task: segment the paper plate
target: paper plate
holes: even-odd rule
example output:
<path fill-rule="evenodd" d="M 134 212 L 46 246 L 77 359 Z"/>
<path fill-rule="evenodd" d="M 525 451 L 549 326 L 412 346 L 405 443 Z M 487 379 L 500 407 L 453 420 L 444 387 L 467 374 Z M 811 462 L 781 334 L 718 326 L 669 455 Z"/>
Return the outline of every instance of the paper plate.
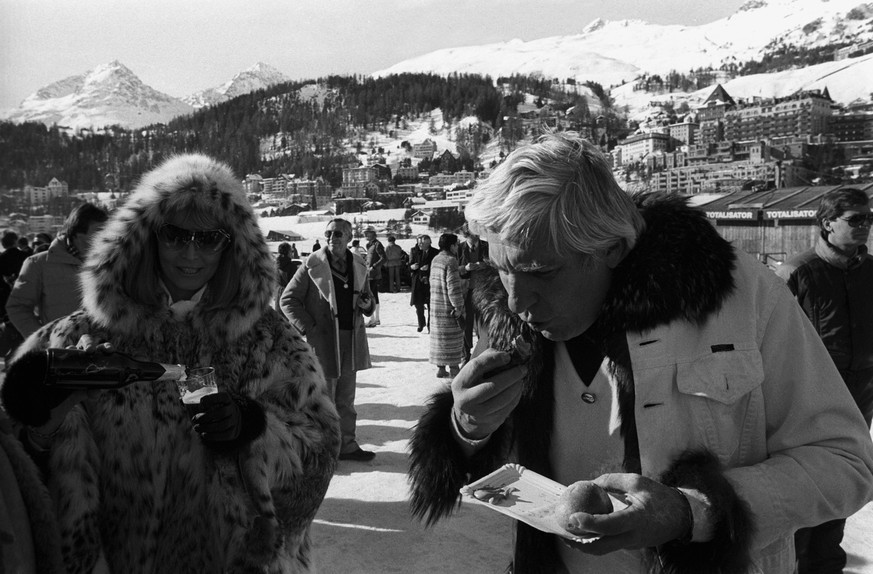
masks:
<path fill-rule="evenodd" d="M 557 535 L 570 540 L 583 543 L 597 539 L 596 535 L 577 535 L 569 532 L 559 525 L 555 517 L 555 508 L 562 494 L 567 487 L 518 464 L 507 464 L 490 474 L 461 488 L 460 491 L 466 501 L 481 505 L 521 521 L 541 531 Z M 473 494 L 477 491 L 487 490 L 491 492 L 502 488 L 505 494 L 490 500 L 482 500 Z M 627 504 L 609 494 L 615 508 L 623 508 Z"/>

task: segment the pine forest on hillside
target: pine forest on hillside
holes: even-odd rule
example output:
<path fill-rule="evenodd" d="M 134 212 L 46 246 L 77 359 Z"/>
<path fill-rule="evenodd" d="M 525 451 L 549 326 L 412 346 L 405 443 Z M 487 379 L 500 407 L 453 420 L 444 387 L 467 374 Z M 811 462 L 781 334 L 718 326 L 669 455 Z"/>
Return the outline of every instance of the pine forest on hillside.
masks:
<path fill-rule="evenodd" d="M 474 116 L 491 129 L 500 128 L 505 117 L 514 116 L 528 89 L 544 97 L 558 96 L 566 108 L 585 99 L 574 94 L 551 94 L 548 81 L 518 77 L 504 79 L 499 89 L 488 76 L 468 75 L 399 74 L 377 79 L 367 77 L 331 76 L 317 81 L 319 97 L 303 98 L 300 90 L 313 82 L 286 83 L 253 92 L 169 122 L 135 130 L 113 127 L 100 131 L 81 130 L 72 134 L 62 128 L 34 123 L 0 123 L 0 188 L 19 188 L 25 185 L 43 185 L 53 177 L 66 181 L 71 189 L 104 190 L 107 173 L 116 189 L 129 189 L 145 171 L 170 154 L 197 150 L 227 161 L 239 175 L 258 172 L 266 178 L 285 173 L 325 178 L 332 186 L 340 186 L 343 167 L 349 163 L 349 142 L 360 142 L 367 131 L 381 131 L 389 136 L 407 120 L 421 116 L 439 108 L 445 121 L 454 124 L 463 117 Z M 271 141 L 279 153 L 263 154 L 262 141 Z M 481 134 L 465 135 L 480 141 L 488 136 L 484 128 Z"/>

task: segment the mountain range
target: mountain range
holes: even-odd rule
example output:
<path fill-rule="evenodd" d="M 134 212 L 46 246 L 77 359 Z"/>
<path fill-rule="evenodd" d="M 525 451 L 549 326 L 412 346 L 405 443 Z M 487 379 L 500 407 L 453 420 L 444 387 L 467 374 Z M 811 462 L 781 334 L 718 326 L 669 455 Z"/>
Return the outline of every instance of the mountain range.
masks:
<path fill-rule="evenodd" d="M 828 50 L 831 46 L 862 45 L 873 40 L 873 4 L 851 0 L 750 0 L 729 17 L 699 26 L 659 25 L 636 20 L 605 21 L 597 18 L 579 34 L 538 39 L 525 42 L 517 39 L 499 43 L 439 50 L 401 62 L 372 74 L 377 77 L 404 72 L 467 73 L 497 77 L 517 74 L 596 82 L 610 89 L 617 105 L 627 106 L 632 116 L 642 116 L 653 99 L 685 100 L 692 104 L 705 98 L 712 88 L 689 94 L 651 94 L 633 89 L 634 80 L 643 74 L 687 73 L 702 68 L 729 68 L 792 48 Z M 179 98 L 163 94 L 146 85 L 121 63 L 113 62 L 44 87 L 26 99 L 5 118 L 15 122 L 36 121 L 76 128 L 117 124 L 127 127 L 139 127 L 152 123 L 165 123 L 173 117 L 287 80 L 278 70 L 260 62 L 222 85 Z M 736 78 L 724 86 L 733 97 L 782 97 L 801 89 L 828 87 L 831 97 L 840 104 L 869 100 L 873 91 L 873 57 L 863 56 L 774 73 Z"/>
<path fill-rule="evenodd" d="M 182 98 L 176 98 L 158 91 L 143 83 L 136 74 L 120 62 L 114 61 L 96 67 L 82 74 L 69 77 L 46 86 L 28 97 L 6 116 L 6 120 L 16 122 L 32 121 L 58 125 L 74 129 L 120 125 L 127 128 L 134 128 L 156 123 L 166 123 L 175 117 L 193 112 L 206 105 L 213 105 L 255 90 L 289 80 L 272 66 L 259 62 L 218 87 L 203 90 Z"/>
<path fill-rule="evenodd" d="M 277 69 L 267 64 L 260 62 L 250 68 L 238 74 L 220 86 L 200 91 L 180 99 L 196 109 L 206 106 L 216 104 L 250 92 L 290 80 Z"/>

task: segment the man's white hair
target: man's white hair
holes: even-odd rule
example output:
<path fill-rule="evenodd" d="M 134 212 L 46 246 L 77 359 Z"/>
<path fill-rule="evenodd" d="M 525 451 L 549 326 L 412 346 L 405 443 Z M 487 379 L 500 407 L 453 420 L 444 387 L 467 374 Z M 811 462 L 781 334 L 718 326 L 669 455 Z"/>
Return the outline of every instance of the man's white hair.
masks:
<path fill-rule="evenodd" d="M 580 253 L 596 257 L 602 255 L 620 240 L 624 241 L 628 249 L 632 248 L 644 227 L 643 219 L 629 194 L 618 186 L 605 159 L 597 148 L 572 132 L 546 134 L 531 144 L 514 150 L 477 189 L 465 211 L 470 227 L 475 233 L 495 235 L 503 242 L 522 248 L 545 243 L 552 252 L 562 256 Z"/>

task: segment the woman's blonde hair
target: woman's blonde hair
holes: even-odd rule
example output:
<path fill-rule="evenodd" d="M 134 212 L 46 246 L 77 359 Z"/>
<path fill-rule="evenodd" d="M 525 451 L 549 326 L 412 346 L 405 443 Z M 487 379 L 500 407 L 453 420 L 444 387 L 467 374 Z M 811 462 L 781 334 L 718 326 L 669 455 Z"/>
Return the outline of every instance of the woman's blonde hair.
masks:
<path fill-rule="evenodd" d="M 595 257 L 602 255 L 619 241 L 624 241 L 628 249 L 632 248 L 644 227 L 643 219 L 630 196 L 618 186 L 605 159 L 596 147 L 572 132 L 545 134 L 531 144 L 514 150 L 477 189 L 464 213 L 474 233 L 497 235 L 501 241 L 522 248 L 545 244 L 555 255 L 564 256 L 579 253 Z"/>

